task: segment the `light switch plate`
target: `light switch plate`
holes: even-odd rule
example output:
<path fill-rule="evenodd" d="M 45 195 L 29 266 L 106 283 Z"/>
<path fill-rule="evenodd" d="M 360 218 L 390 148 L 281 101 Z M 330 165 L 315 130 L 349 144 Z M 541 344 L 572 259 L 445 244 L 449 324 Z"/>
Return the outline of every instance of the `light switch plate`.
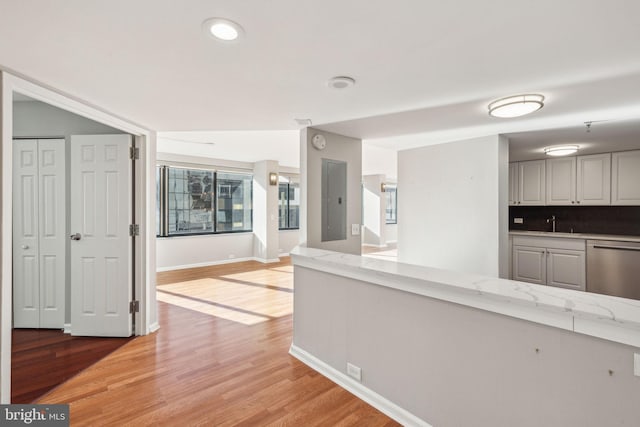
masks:
<path fill-rule="evenodd" d="M 352 224 L 352 229 L 351 234 L 354 236 L 360 235 L 360 224 Z"/>
<path fill-rule="evenodd" d="M 634 375 L 640 377 L 640 354 L 638 353 L 634 353 Z"/>
<path fill-rule="evenodd" d="M 514 218 L 514 223 L 517 224 L 523 224 L 523 218 Z"/>

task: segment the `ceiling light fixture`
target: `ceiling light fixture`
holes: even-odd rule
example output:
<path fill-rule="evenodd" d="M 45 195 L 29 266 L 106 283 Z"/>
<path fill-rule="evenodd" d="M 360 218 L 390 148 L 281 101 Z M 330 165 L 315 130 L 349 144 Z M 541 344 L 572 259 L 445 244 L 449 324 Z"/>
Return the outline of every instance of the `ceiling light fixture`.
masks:
<path fill-rule="evenodd" d="M 544 150 L 545 154 L 552 156 L 564 156 L 576 153 L 579 149 L 578 145 L 561 145 L 563 146 L 545 147 Z"/>
<path fill-rule="evenodd" d="M 220 41 L 227 42 L 232 42 L 241 37 L 244 33 L 243 28 L 235 22 L 224 18 L 209 18 L 203 22 L 203 30 L 209 35 Z"/>
<path fill-rule="evenodd" d="M 347 76 L 337 76 L 328 80 L 327 86 L 331 88 L 340 90 L 349 88 L 355 85 L 356 81 L 352 78 Z"/>
<path fill-rule="evenodd" d="M 491 102 L 488 106 L 490 116 L 502 118 L 508 118 L 519 117 L 536 111 L 543 107 L 544 96 L 539 94 L 525 94 L 512 96 L 499 99 Z"/>

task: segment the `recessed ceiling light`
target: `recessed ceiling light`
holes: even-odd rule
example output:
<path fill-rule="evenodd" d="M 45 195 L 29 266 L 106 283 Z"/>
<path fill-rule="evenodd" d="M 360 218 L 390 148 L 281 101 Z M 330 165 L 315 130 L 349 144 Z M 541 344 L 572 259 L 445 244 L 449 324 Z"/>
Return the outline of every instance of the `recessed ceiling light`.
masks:
<path fill-rule="evenodd" d="M 333 89 L 337 89 L 342 90 L 351 87 L 355 84 L 355 79 L 347 76 L 339 76 L 328 79 L 327 86 Z"/>
<path fill-rule="evenodd" d="M 543 149 L 546 155 L 553 156 L 564 156 L 576 153 L 579 148 L 577 145 L 563 145 L 561 146 L 547 147 Z"/>
<path fill-rule="evenodd" d="M 243 28 L 235 22 L 224 18 L 209 18 L 203 22 L 203 30 L 209 35 L 220 41 L 229 42 L 235 41 L 244 34 Z"/>
<path fill-rule="evenodd" d="M 507 118 L 519 117 L 538 110 L 543 107 L 544 96 L 539 94 L 523 94 L 499 99 L 492 102 L 488 105 L 489 113 L 492 117 Z"/>

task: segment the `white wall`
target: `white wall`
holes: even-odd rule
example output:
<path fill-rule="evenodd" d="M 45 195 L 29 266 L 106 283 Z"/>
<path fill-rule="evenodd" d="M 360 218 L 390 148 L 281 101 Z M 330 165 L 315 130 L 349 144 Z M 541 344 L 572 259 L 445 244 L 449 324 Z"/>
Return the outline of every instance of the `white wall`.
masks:
<path fill-rule="evenodd" d="M 385 224 L 385 232 L 386 242 L 387 244 L 392 243 L 397 243 L 398 241 L 398 225 L 396 224 Z"/>
<path fill-rule="evenodd" d="M 190 236 L 179 236 L 167 238 L 157 238 L 157 271 L 163 271 L 174 269 L 204 266 L 236 261 L 254 259 L 254 236 L 252 232 L 238 233 Z"/>
<path fill-rule="evenodd" d="M 508 243 L 507 209 L 508 165 L 508 142 L 502 138 L 492 136 L 402 151 L 398 153 L 398 185 L 401 190 L 398 200 L 398 261 L 496 277 L 507 277 L 503 267 L 508 267 L 508 259 L 500 259 L 507 253 Z"/>
<path fill-rule="evenodd" d="M 362 145 L 361 140 L 311 128 L 307 128 L 301 132 L 300 162 L 301 172 L 301 208 L 300 239 L 311 247 L 355 254 L 361 254 L 361 235 L 351 235 L 351 224 L 360 224 L 361 218 Z M 321 242 L 322 158 L 343 161 L 347 163 L 347 238 L 344 240 Z M 318 133 L 325 136 L 327 143 L 325 148 L 321 151 L 314 148 L 311 143 L 311 138 Z"/>
<path fill-rule="evenodd" d="M 253 175 L 253 222 L 254 244 L 254 256 L 263 262 L 270 262 L 278 260 L 279 239 L 278 226 L 279 228 L 278 201 L 278 185 L 270 185 L 269 178 L 270 173 L 278 173 L 278 163 L 275 161 L 261 161 L 255 163 Z"/>
<path fill-rule="evenodd" d="M 362 210 L 363 212 L 363 244 L 381 247 L 386 244 L 386 228 L 385 219 L 386 201 L 385 194 L 381 190 L 381 185 L 385 180 L 385 175 L 379 174 L 374 175 L 365 175 L 362 180 L 363 184 Z"/>
<path fill-rule="evenodd" d="M 300 237 L 300 233 L 298 229 L 294 229 L 290 230 L 279 230 L 279 247 L 278 252 L 280 256 L 286 255 L 290 253 L 299 243 Z"/>
<path fill-rule="evenodd" d="M 362 171 L 363 175 L 372 175 L 381 174 L 386 176 L 386 178 L 394 182 L 397 178 L 398 174 L 397 170 L 398 154 L 396 150 L 382 148 L 371 144 L 364 140 L 362 144 Z"/>
<path fill-rule="evenodd" d="M 13 137 L 63 137 L 66 141 L 66 164 L 70 166 L 70 139 L 71 135 L 110 134 L 123 134 L 121 130 L 115 129 L 97 122 L 39 101 L 21 101 L 13 103 Z M 65 323 L 70 323 L 71 292 L 70 287 L 70 241 L 66 241 L 66 275 L 67 279 L 65 293 L 66 300 L 65 307 Z M 70 203 L 70 183 L 68 172 L 66 178 L 67 210 Z M 70 231 L 70 215 L 66 215 L 66 229 Z"/>

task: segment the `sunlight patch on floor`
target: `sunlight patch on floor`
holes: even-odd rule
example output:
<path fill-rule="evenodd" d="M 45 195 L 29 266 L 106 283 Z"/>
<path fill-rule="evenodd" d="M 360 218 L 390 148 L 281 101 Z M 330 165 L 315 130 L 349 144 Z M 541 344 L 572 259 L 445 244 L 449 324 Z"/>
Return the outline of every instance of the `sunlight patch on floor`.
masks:
<path fill-rule="evenodd" d="M 291 314 L 293 305 L 293 298 L 291 280 L 287 282 L 276 280 L 259 280 L 248 272 L 217 278 L 207 278 L 158 286 L 157 297 L 160 301 L 232 321 L 247 325 L 251 325 Z"/>

